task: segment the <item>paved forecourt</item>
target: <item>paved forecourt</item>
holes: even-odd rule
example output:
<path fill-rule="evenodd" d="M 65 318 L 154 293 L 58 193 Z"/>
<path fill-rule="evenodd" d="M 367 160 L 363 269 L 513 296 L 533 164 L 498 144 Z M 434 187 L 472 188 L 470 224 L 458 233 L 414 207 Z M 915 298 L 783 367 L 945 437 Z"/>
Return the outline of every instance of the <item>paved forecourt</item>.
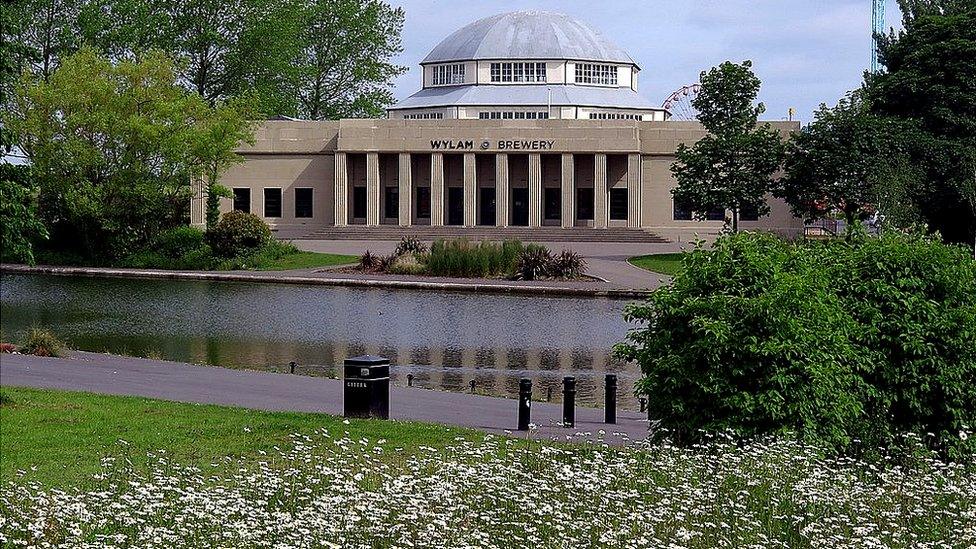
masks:
<path fill-rule="evenodd" d="M 234 406 L 273 411 L 317 412 L 342 415 L 342 382 L 338 380 L 287 374 L 229 369 L 165 361 L 80 352 L 74 352 L 70 358 L 50 358 L 10 354 L 0 355 L 0 385 L 83 391 L 105 394 L 136 396 L 185 402 Z M 478 429 L 494 433 L 509 431 L 525 437 L 515 430 L 517 423 L 517 400 L 413 388 L 394 387 L 391 391 L 391 417 L 396 420 L 412 420 Z M 647 422 L 643 414 L 618 409 L 616 425 L 603 424 L 603 409 L 577 407 L 575 429 L 558 426 L 561 416 L 561 404 L 532 402 L 532 422 L 539 427 L 531 431 L 532 438 L 565 439 L 598 438 L 600 429 L 606 431 L 605 441 L 613 443 L 646 438 Z"/>

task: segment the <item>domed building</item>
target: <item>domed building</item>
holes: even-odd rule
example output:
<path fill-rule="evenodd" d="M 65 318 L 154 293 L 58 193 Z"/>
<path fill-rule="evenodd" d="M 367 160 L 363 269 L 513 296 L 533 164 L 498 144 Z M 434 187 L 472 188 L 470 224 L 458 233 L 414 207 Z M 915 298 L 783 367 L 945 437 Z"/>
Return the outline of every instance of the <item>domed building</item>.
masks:
<path fill-rule="evenodd" d="M 491 16 L 467 25 L 444 39 L 421 62 L 423 73 L 422 89 L 388 110 L 390 118 L 423 119 L 590 119 L 667 120 L 667 110 L 653 104 L 638 94 L 639 66 L 626 52 L 589 25 L 565 14 L 542 11 L 519 11 Z"/>
<path fill-rule="evenodd" d="M 670 121 L 668 112 L 639 95 L 639 66 L 631 56 L 587 24 L 557 12 L 527 11 L 501 14 L 476 21 L 449 35 L 422 60 L 422 89 L 388 109 L 388 118 L 328 121 L 268 120 L 256 127 L 254 142 L 237 150 L 245 160 L 229 169 L 220 182 L 233 190 L 233 199 L 223 199 L 221 210 L 244 210 L 261 216 L 284 238 L 399 240 L 403 235 L 426 239 L 459 236 L 482 239 L 641 241 L 690 240 L 720 233 L 727 211 L 703 212 L 705 220 L 671 198 L 675 182 L 671 170 L 678 144 L 692 144 L 706 134 L 698 122 Z M 770 198 L 771 214 L 760 218 L 743 211 L 740 227 L 794 235 L 802 232 L 802 223 L 781 200 Z M 202 225 L 205 211 L 201 182 L 191 205 L 191 222 Z M 772 122 L 784 135 L 800 128 L 797 122 Z"/>

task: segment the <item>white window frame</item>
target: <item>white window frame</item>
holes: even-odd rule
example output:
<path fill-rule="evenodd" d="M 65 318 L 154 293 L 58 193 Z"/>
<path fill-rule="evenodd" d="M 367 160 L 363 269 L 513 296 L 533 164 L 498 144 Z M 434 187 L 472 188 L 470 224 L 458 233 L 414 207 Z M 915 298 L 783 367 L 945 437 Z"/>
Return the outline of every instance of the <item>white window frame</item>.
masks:
<path fill-rule="evenodd" d="M 544 62 L 491 62 L 489 69 L 490 83 L 496 84 L 501 83 L 547 83 L 547 64 Z"/>
<path fill-rule="evenodd" d="M 452 64 L 442 64 L 432 66 L 431 81 L 431 86 L 442 86 L 463 84 L 465 81 L 465 65 L 462 63 L 456 63 Z"/>
<path fill-rule="evenodd" d="M 618 86 L 618 66 L 610 64 L 586 63 L 576 63 L 574 69 L 574 82 L 578 84 L 607 86 Z"/>

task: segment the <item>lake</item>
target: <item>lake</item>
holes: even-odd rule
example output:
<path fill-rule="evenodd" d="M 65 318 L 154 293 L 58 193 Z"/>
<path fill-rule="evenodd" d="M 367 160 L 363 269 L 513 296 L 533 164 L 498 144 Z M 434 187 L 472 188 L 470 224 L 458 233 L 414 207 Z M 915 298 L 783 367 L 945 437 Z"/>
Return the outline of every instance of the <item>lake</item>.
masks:
<path fill-rule="evenodd" d="M 3 274 L 0 278 L 0 324 L 5 340 L 19 339 L 21 332 L 33 325 L 48 328 L 79 350 L 164 358 L 218 366 L 287 372 L 289 362 L 297 362 L 296 375 L 340 377 L 343 358 L 365 354 L 377 354 L 391 359 L 393 383 L 404 386 L 411 374 L 414 386 L 453 391 L 469 391 L 473 379 L 476 393 L 512 397 L 517 395 L 519 377 L 532 378 L 535 399 L 545 400 L 549 389 L 554 401 L 560 398 L 563 376 L 576 375 L 580 405 L 602 406 L 604 374 L 618 374 L 620 407 L 637 408 L 632 391 L 639 369 L 610 357 L 610 348 L 624 337 L 630 326 L 623 320 L 624 300 L 536 297 L 247 283 L 72 277 L 26 274 Z"/>

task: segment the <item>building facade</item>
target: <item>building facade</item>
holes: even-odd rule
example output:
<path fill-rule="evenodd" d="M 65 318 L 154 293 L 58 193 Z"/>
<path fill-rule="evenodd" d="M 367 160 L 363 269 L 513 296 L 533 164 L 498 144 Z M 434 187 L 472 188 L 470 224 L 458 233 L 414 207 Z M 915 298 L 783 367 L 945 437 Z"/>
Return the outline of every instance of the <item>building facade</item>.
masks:
<path fill-rule="evenodd" d="M 708 212 L 702 222 L 687 207 L 674 203 L 670 190 L 676 185 L 670 169 L 679 143 L 692 144 L 705 134 L 699 123 L 670 121 L 666 110 L 652 106 L 637 94 L 637 64 L 587 26 L 563 15 L 544 12 L 517 12 L 480 20 L 447 37 L 424 61 L 424 88 L 390 109 L 389 118 L 330 121 L 272 120 L 257 127 L 254 144 L 239 148 L 244 162 L 229 169 L 221 182 L 233 190 L 234 199 L 225 199 L 220 207 L 257 213 L 282 234 L 299 237 L 331 226 L 367 230 L 384 225 L 454 227 L 463 235 L 465 227 L 594 228 L 620 227 L 651 232 L 668 239 L 685 240 L 717 234 L 725 223 L 725 211 Z M 796 236 L 804 227 L 783 202 L 770 197 L 771 214 L 760 218 L 743 213 L 740 226 Z M 191 221 L 201 225 L 205 211 L 200 195 L 191 206 Z M 771 123 L 785 135 L 798 129 L 798 122 Z"/>

